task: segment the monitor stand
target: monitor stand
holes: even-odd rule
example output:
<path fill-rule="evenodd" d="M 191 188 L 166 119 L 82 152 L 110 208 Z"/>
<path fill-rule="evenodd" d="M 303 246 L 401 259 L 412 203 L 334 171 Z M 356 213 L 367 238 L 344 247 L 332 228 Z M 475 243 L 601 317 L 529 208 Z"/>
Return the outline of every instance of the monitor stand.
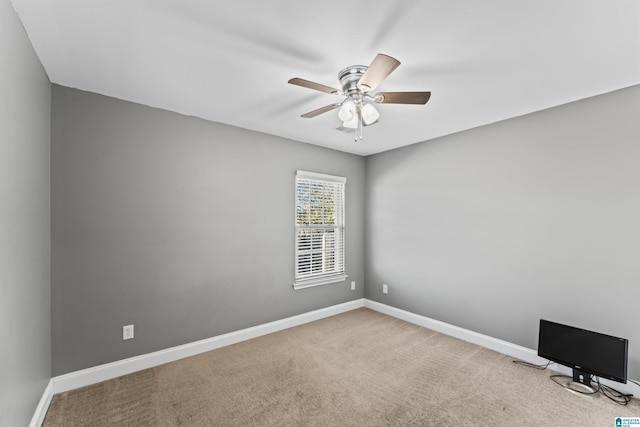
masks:
<path fill-rule="evenodd" d="M 573 367 L 573 377 L 566 377 L 571 379 L 562 385 L 567 389 L 572 392 L 584 395 L 595 397 L 599 396 L 597 389 L 592 386 L 591 381 L 591 374 L 580 370 Z"/>

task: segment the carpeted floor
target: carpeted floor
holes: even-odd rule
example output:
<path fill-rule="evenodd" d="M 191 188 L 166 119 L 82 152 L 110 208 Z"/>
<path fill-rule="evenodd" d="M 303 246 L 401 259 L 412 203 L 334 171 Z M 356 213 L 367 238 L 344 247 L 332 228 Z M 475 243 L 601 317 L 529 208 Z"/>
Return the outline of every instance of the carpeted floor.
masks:
<path fill-rule="evenodd" d="M 595 398 L 570 393 L 549 379 L 551 372 L 532 369 L 513 363 L 511 358 L 469 343 L 363 308 L 83 388 L 54 395 L 43 426 L 406 426 L 615 426 L 615 417 L 640 417 L 640 401 L 634 399 L 626 406 L 618 405 L 601 395 Z"/>

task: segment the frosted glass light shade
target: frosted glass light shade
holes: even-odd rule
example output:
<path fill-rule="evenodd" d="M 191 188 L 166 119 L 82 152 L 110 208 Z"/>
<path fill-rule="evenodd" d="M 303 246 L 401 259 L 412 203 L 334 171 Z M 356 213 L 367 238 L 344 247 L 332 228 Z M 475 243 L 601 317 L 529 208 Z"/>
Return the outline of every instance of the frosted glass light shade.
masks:
<path fill-rule="evenodd" d="M 369 125 L 373 123 L 378 120 L 379 116 L 379 112 L 370 104 L 365 104 L 362 108 L 361 112 L 363 121 L 365 124 Z"/>
<path fill-rule="evenodd" d="M 347 121 L 343 121 L 343 127 L 347 128 L 356 129 L 358 124 L 358 120 L 356 115 L 354 115 L 351 120 Z"/>
<path fill-rule="evenodd" d="M 342 106 L 338 112 L 338 116 L 343 122 L 343 126 L 347 128 L 351 128 L 355 129 L 357 126 L 357 120 L 356 107 L 352 100 L 347 100 Z"/>

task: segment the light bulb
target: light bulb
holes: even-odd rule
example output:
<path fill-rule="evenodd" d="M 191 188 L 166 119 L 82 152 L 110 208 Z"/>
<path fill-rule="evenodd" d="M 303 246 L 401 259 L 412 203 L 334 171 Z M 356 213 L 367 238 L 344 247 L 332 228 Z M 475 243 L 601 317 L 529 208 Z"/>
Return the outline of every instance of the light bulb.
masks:
<path fill-rule="evenodd" d="M 362 118 L 365 124 L 369 125 L 377 121 L 379 117 L 379 112 L 370 104 L 365 104 L 362 108 L 361 112 L 362 116 Z"/>

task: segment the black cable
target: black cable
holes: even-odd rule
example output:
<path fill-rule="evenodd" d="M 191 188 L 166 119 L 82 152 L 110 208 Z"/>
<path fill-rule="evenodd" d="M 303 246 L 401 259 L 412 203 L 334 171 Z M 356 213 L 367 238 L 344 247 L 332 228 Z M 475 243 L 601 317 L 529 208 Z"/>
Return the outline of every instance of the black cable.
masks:
<path fill-rule="evenodd" d="M 599 377 L 591 374 L 590 381 L 594 381 L 597 385 L 593 392 L 586 392 L 570 388 L 564 383 L 560 382 L 555 378 L 560 378 L 573 380 L 573 377 L 559 374 L 557 375 L 551 375 L 550 378 L 557 384 L 574 392 L 587 395 L 591 395 L 601 393 L 608 398 L 618 404 L 625 406 L 631 401 L 632 394 L 624 394 L 609 386 L 600 383 Z M 531 368 L 541 370 L 546 370 L 553 362 L 550 361 L 543 365 L 539 365 L 519 360 L 512 360 L 512 362 L 521 365 Z M 630 379 L 627 380 L 640 386 L 640 383 Z"/>
<path fill-rule="evenodd" d="M 528 362 L 517 360 L 512 360 L 512 362 L 521 365 L 535 369 L 544 370 L 548 368 L 550 364 L 555 362 L 548 361 L 545 365 L 541 365 L 533 364 Z"/>
<path fill-rule="evenodd" d="M 599 391 L 608 398 L 618 404 L 625 406 L 631 401 L 632 394 L 624 394 L 613 388 L 606 385 L 600 383 L 599 377 L 595 377 L 596 382 L 598 385 L 598 391 Z"/>
<path fill-rule="evenodd" d="M 591 395 L 601 393 L 606 397 L 619 405 L 626 406 L 631 400 L 632 394 L 624 394 L 613 388 L 600 383 L 599 377 L 592 375 L 591 374 L 590 381 L 594 381 L 597 385 L 592 392 L 584 392 L 567 386 L 567 384 L 559 382 L 556 378 L 560 378 L 572 380 L 572 377 L 564 375 L 551 375 L 550 378 L 557 384 L 574 392 L 586 395 Z"/>

